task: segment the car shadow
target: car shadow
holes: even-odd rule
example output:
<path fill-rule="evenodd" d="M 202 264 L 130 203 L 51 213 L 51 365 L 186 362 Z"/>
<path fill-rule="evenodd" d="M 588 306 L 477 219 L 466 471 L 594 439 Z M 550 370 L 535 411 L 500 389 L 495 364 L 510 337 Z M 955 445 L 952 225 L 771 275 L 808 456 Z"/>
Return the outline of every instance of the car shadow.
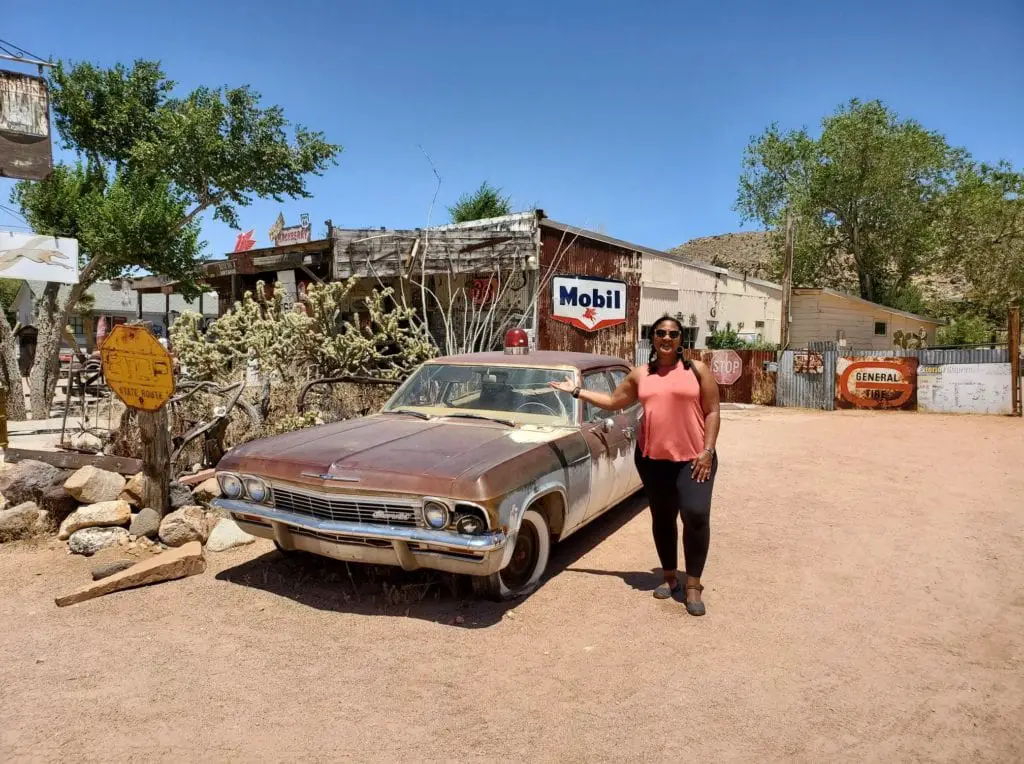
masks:
<path fill-rule="evenodd" d="M 315 609 L 355 614 L 414 618 L 464 628 L 486 628 L 497 624 L 527 598 L 621 528 L 647 507 L 646 497 L 639 493 L 621 503 L 553 548 L 546 574 L 531 594 L 506 602 L 493 602 L 474 595 L 470 578 L 429 570 L 405 571 L 398 567 L 351 564 L 312 554 L 294 553 L 286 556 L 275 550 L 217 573 L 217 580 L 265 591 Z"/>

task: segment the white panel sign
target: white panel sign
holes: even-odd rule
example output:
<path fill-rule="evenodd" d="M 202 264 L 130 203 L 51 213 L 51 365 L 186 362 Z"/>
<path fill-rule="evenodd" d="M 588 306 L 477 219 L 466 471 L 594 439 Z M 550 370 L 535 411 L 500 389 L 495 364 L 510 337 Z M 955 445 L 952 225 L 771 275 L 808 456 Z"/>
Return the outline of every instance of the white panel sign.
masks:
<path fill-rule="evenodd" d="M 625 323 L 627 295 L 625 282 L 595 277 L 555 276 L 552 280 L 552 318 L 587 331 L 593 331 Z"/>
<path fill-rule="evenodd" d="M 963 413 L 1009 415 L 1011 411 L 1011 367 L 1009 363 L 991 363 L 987 364 L 950 364 L 938 366 L 920 366 L 918 370 L 918 410 L 936 413 Z"/>
<path fill-rule="evenodd" d="M 7 231 L 0 231 L 0 278 L 6 278 L 71 284 L 79 282 L 78 259 L 78 243 L 76 239 L 40 235 L 32 233 L 19 233 Z"/>

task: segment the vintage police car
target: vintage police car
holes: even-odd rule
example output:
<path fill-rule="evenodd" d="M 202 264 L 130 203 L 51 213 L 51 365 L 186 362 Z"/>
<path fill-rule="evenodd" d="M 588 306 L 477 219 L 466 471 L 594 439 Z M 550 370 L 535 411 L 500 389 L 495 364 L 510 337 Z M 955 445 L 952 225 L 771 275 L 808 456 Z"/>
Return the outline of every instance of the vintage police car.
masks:
<path fill-rule="evenodd" d="M 639 406 L 610 414 L 548 386 L 570 375 L 582 388 L 610 392 L 630 371 L 621 359 L 588 354 L 528 350 L 525 333 L 513 329 L 503 351 L 437 358 L 422 365 L 404 382 L 378 414 L 249 442 L 232 450 L 217 466 L 222 498 L 214 501 L 250 533 L 270 539 L 284 552 L 300 550 L 347 561 L 435 569 L 473 576 L 478 591 L 501 599 L 530 591 L 543 576 L 552 543 L 565 538 L 641 488 L 632 453 Z"/>

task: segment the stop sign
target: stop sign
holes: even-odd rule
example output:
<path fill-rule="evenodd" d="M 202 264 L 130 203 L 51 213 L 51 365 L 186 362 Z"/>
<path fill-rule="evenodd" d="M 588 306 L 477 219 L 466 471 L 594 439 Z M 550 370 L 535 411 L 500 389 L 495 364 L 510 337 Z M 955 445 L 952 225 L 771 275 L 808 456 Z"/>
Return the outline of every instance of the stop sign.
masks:
<path fill-rule="evenodd" d="M 713 352 L 710 367 L 713 375 L 718 384 L 724 386 L 729 386 L 733 384 L 740 378 L 742 371 L 742 360 L 739 354 L 733 350 L 717 350 Z"/>

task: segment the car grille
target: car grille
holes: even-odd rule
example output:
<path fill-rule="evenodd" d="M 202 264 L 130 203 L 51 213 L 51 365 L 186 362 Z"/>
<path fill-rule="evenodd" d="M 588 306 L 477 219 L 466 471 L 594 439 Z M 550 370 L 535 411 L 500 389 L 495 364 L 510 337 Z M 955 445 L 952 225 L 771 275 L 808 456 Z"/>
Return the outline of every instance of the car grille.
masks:
<path fill-rule="evenodd" d="M 278 510 L 325 520 L 345 522 L 352 522 L 399 527 L 417 527 L 419 512 L 417 505 L 379 498 L 367 497 L 340 496 L 311 493 L 273 486 L 274 507 Z"/>

